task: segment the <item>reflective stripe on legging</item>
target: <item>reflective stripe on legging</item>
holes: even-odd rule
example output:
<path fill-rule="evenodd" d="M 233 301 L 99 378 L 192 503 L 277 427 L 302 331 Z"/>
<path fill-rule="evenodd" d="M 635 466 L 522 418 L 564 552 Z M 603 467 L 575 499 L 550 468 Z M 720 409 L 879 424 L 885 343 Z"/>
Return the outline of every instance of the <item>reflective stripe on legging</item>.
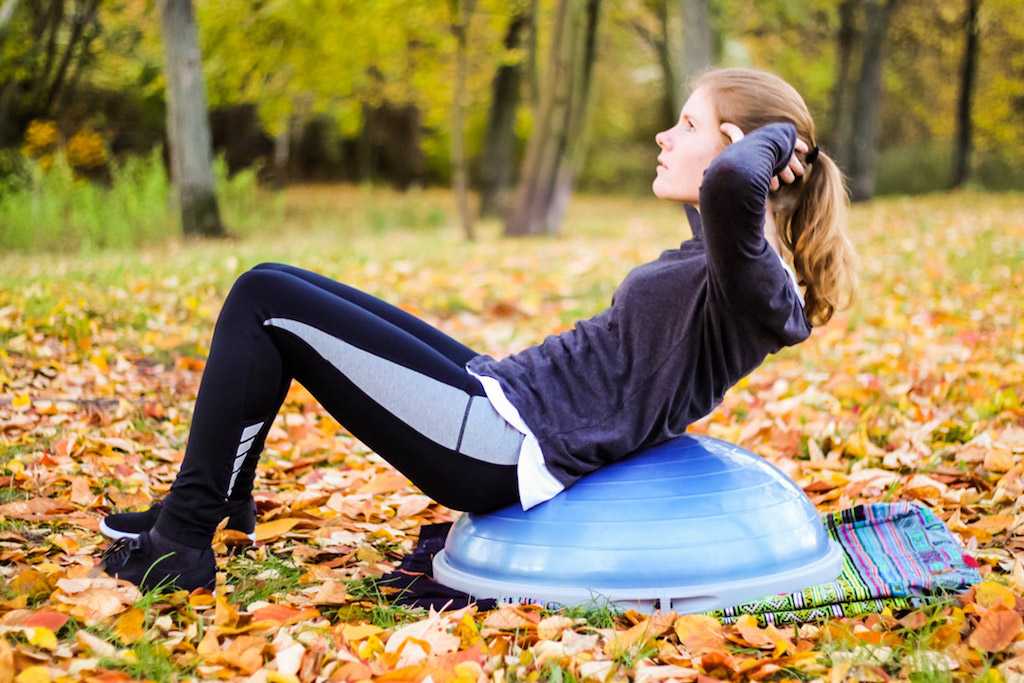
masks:
<path fill-rule="evenodd" d="M 523 435 L 509 425 L 495 410 L 486 396 L 474 396 L 426 375 L 365 351 L 302 322 L 274 317 L 262 323 L 285 329 L 302 339 L 340 371 L 362 388 L 370 397 L 393 415 L 436 443 L 482 461 L 504 465 L 515 465 Z"/>

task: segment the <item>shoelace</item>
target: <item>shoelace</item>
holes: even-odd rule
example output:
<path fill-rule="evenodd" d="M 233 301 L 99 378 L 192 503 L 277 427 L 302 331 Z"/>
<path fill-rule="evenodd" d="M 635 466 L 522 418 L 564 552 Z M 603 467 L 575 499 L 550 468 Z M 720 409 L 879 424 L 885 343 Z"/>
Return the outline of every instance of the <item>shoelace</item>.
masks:
<path fill-rule="evenodd" d="M 122 567 L 127 561 L 132 553 L 142 548 L 142 542 L 140 538 L 136 537 L 133 538 L 123 537 L 115 540 L 102 554 L 102 559 L 105 564 L 109 564 L 112 567 Z"/>

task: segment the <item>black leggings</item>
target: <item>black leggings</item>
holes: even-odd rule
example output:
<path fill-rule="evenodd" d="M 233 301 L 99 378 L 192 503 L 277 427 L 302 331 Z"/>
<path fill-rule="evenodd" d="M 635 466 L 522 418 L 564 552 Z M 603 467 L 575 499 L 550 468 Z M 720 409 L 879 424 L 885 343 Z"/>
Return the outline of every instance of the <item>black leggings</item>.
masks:
<path fill-rule="evenodd" d="M 251 496 L 257 462 L 268 432 L 294 378 L 300 382 L 338 422 L 440 504 L 459 511 L 489 512 L 519 501 L 516 465 L 523 435 L 502 418 L 492 407 L 479 380 L 465 369 L 465 363 L 478 353 L 406 311 L 357 289 L 304 269 L 283 264 L 262 263 L 241 274 L 232 286 L 218 317 L 196 400 L 184 460 L 155 525 L 163 536 L 195 547 L 208 546 L 229 502 Z"/>

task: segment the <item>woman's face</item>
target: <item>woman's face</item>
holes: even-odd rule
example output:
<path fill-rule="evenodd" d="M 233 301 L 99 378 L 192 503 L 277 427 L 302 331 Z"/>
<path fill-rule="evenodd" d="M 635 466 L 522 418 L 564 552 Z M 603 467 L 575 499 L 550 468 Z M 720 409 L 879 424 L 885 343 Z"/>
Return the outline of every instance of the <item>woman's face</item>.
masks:
<path fill-rule="evenodd" d="M 657 197 L 697 205 L 699 201 L 699 190 L 704 170 L 725 146 L 719 122 L 713 110 L 710 95 L 703 86 L 693 91 L 683 107 L 678 121 L 673 127 L 657 134 L 655 139 L 661 150 L 658 159 L 657 175 L 652 184 L 652 190 Z"/>

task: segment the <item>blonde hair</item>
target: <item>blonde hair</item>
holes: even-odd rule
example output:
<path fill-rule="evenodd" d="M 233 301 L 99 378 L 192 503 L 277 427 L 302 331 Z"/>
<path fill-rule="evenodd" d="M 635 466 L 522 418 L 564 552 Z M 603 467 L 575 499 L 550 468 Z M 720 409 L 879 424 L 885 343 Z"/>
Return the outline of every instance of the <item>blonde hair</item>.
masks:
<path fill-rule="evenodd" d="M 845 175 L 820 147 L 818 156 L 793 183 L 782 182 L 771 198 L 779 240 L 789 253 L 799 284 L 806 287 L 804 309 L 810 323 L 815 326 L 827 323 L 835 311 L 848 308 L 856 298 L 858 257 L 847 234 L 849 200 Z M 746 134 L 763 125 L 778 121 L 789 121 L 796 126 L 798 138 L 803 139 L 810 149 L 817 144 L 814 121 L 803 99 L 791 85 L 775 74 L 750 68 L 709 68 L 693 76 L 691 91 L 706 85 L 720 122 L 733 122 Z M 723 133 L 723 147 L 732 140 Z"/>

